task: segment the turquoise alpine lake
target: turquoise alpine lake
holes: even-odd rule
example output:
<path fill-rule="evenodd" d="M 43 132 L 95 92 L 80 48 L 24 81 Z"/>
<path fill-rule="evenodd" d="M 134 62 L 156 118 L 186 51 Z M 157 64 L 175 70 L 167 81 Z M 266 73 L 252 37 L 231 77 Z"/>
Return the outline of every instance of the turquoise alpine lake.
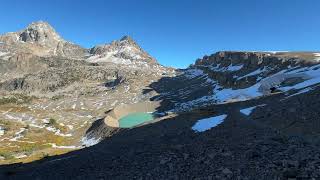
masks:
<path fill-rule="evenodd" d="M 131 113 L 119 119 L 119 127 L 124 128 L 128 128 L 141 124 L 145 122 L 150 121 L 154 119 L 154 115 L 153 117 L 152 113 L 142 112 L 139 112 L 135 113 Z"/>

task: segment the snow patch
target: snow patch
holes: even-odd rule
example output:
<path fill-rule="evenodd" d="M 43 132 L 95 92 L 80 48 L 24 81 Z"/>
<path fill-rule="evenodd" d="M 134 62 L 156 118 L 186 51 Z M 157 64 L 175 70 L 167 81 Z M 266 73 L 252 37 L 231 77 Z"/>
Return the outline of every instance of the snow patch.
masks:
<path fill-rule="evenodd" d="M 62 132 L 58 129 L 54 127 L 46 127 L 47 130 L 54 133 L 55 135 L 65 137 L 70 137 L 73 135 L 71 134 L 66 134 L 60 133 Z"/>
<path fill-rule="evenodd" d="M 308 80 L 306 80 L 300 83 L 298 83 L 292 86 L 289 86 L 278 88 L 283 91 L 288 91 L 292 89 L 302 89 L 307 87 L 310 86 L 320 83 L 320 66 L 318 63 L 318 65 L 296 69 L 292 71 L 286 72 L 286 74 L 290 74 L 299 73 L 304 74 L 307 78 L 308 76 Z"/>
<path fill-rule="evenodd" d="M 223 122 L 227 116 L 228 115 L 224 114 L 223 115 L 211 117 L 209 118 L 198 120 L 198 122 L 197 122 L 193 125 L 192 130 L 193 130 L 197 132 L 203 132 L 208 130 L 214 127 L 215 127 Z"/>
<path fill-rule="evenodd" d="M 5 132 L 4 128 L 0 126 L 0 136 L 3 136 Z"/>
<path fill-rule="evenodd" d="M 59 146 L 54 143 L 47 143 L 53 147 L 51 148 L 64 149 L 75 149 L 79 147 L 75 146 Z"/>
<path fill-rule="evenodd" d="M 263 104 L 255 106 L 254 106 L 243 109 L 240 110 L 241 113 L 247 115 L 245 116 L 249 116 L 256 107 L 261 107 L 266 105 L 267 104 Z"/>
<path fill-rule="evenodd" d="M 220 85 L 216 85 L 216 87 L 214 90 L 214 98 L 218 103 L 221 102 L 225 102 L 233 100 L 242 101 L 243 101 L 261 96 L 264 95 L 260 92 L 259 91 L 260 83 L 258 83 L 250 87 L 242 89 L 236 89 L 234 90 L 230 88 L 229 89 L 221 89 Z M 219 90 L 220 88 L 221 90 Z"/>
<path fill-rule="evenodd" d="M 89 138 L 86 136 L 82 138 L 81 141 L 82 145 L 87 147 L 95 145 L 99 143 L 101 138 L 95 139 L 97 138 Z"/>
<path fill-rule="evenodd" d="M 0 51 L 0 57 L 3 56 L 5 56 L 9 54 L 8 52 L 4 52 Z"/>
<path fill-rule="evenodd" d="M 14 158 L 19 159 L 26 158 L 28 156 L 24 154 L 19 154 L 21 155 L 15 155 Z"/>
<path fill-rule="evenodd" d="M 245 116 L 249 116 L 256 107 L 257 106 L 252 106 L 254 107 L 251 107 L 243 109 L 240 110 L 241 113 L 247 115 Z"/>
<path fill-rule="evenodd" d="M 320 53 L 313 53 L 315 57 L 314 61 L 315 60 L 316 61 L 320 61 Z"/>
<path fill-rule="evenodd" d="M 10 141 L 17 141 L 22 138 L 25 137 L 21 134 L 25 131 L 26 131 L 26 128 L 20 128 L 20 130 L 14 134 L 16 135 L 11 139 L 8 140 Z"/>

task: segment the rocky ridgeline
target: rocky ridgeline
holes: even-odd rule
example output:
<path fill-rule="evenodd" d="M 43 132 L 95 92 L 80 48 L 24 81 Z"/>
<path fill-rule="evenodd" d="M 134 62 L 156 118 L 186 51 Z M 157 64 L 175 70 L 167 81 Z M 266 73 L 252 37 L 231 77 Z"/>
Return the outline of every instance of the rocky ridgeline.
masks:
<path fill-rule="evenodd" d="M 118 78 L 123 79 L 135 79 L 139 82 L 139 76 L 149 74 L 150 79 L 160 77 L 164 74 L 172 73 L 173 69 L 164 67 L 158 64 L 157 61 L 146 52 L 131 38 L 126 36 L 119 40 L 114 41 L 109 44 L 99 45 L 89 49 L 84 48 L 63 39 L 47 22 L 40 21 L 30 24 L 26 29 L 16 32 L 8 33 L 0 36 L 0 74 L 3 78 L 0 81 L 0 91 L 5 92 L 24 93 L 45 94 L 48 92 L 63 92 L 66 88 L 70 93 L 75 89 L 70 86 L 76 83 L 80 86 L 85 87 L 88 82 L 102 84 L 112 81 Z"/>
<path fill-rule="evenodd" d="M 313 53 L 300 53 L 278 52 L 238 52 L 226 51 L 224 52 L 218 52 L 209 56 L 205 56 L 201 59 L 198 59 L 192 67 L 203 70 L 210 78 L 215 80 L 221 85 L 226 88 L 231 88 L 236 89 L 245 88 L 251 86 L 259 81 L 264 78 L 272 75 L 283 70 L 287 70 L 291 68 L 297 67 L 301 67 L 312 66 L 318 62 L 311 59 L 308 55 Z"/>
<path fill-rule="evenodd" d="M 127 60 L 142 61 L 157 64 L 156 60 L 146 52 L 129 36 L 125 36 L 119 40 L 114 41 L 109 44 L 98 45 L 88 49 L 82 47 L 71 42 L 65 40 L 55 31 L 53 27 L 46 22 L 41 21 L 32 23 L 25 29 L 17 32 L 13 32 L 2 35 L 0 35 L 0 51 L 16 54 L 19 53 L 30 53 L 42 57 L 59 56 L 68 58 L 100 62 L 116 62 L 124 59 Z M 119 58 L 115 60 L 114 58 Z"/>

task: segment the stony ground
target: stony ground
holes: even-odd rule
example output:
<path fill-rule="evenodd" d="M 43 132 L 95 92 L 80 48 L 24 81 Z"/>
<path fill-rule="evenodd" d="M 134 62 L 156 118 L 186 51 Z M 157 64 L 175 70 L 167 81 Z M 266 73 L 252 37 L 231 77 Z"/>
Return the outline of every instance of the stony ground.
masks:
<path fill-rule="evenodd" d="M 95 120 L 104 117 L 106 111 L 122 103 L 134 103 L 146 99 L 156 92 L 143 93 L 148 84 L 152 83 L 153 78 L 145 77 L 139 77 L 139 80 L 131 79 L 119 84 L 115 87 L 105 87 L 98 83 L 86 86 L 87 92 L 93 92 L 82 95 L 78 93 L 70 94 L 63 96 L 54 96 L 50 98 L 44 97 L 35 97 L 18 94 L 10 95 L 1 98 L 0 103 L 0 125 L 1 129 L 0 138 L 0 164 L 5 164 L 17 162 L 27 162 L 39 159 L 48 156 L 64 153 L 82 148 L 82 145 L 86 145 L 86 142 L 81 141 L 87 130 Z"/>
<path fill-rule="evenodd" d="M 87 148 L 56 157 L 49 157 L 39 161 L 23 165 L 1 166 L 1 174 L 3 178 L 12 179 L 23 179 L 27 178 L 44 179 L 183 179 L 320 179 L 320 156 L 319 143 L 312 137 L 319 132 L 318 121 L 315 110 L 319 108 L 318 99 L 320 95 L 317 90 L 309 93 L 300 95 L 287 99 L 281 94 L 259 98 L 251 101 L 216 105 L 186 113 L 180 114 L 176 117 L 141 127 L 127 130 L 122 130 L 113 136 L 92 147 Z M 225 121 L 216 127 L 204 132 L 196 132 L 190 128 L 200 119 L 221 114 L 227 114 Z M 262 104 L 266 105 L 258 107 L 249 116 L 239 113 L 241 109 Z M 295 123 L 303 116 L 305 123 Z"/>

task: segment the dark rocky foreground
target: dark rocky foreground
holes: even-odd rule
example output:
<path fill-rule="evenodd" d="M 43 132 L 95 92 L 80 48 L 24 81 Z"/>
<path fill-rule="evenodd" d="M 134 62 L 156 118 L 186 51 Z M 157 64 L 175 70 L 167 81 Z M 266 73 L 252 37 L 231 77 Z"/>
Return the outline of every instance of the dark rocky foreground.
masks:
<path fill-rule="evenodd" d="M 229 104 L 216 105 L 188 113 L 181 114 L 174 118 L 130 130 L 123 130 L 95 146 L 59 156 L 49 157 L 39 161 L 27 164 L 18 164 L 0 167 L 1 179 L 320 179 L 320 158 L 319 139 L 317 135 L 320 131 L 318 115 L 320 106 L 318 87 L 314 91 L 285 99 L 283 94 L 278 94 L 249 101 Z M 195 133 L 191 128 L 198 119 L 220 114 L 228 114 L 227 118 L 223 123 L 212 129 L 201 133 Z M 240 109 L 261 104 L 267 105 L 259 107 L 249 116 L 239 113 Z"/>

